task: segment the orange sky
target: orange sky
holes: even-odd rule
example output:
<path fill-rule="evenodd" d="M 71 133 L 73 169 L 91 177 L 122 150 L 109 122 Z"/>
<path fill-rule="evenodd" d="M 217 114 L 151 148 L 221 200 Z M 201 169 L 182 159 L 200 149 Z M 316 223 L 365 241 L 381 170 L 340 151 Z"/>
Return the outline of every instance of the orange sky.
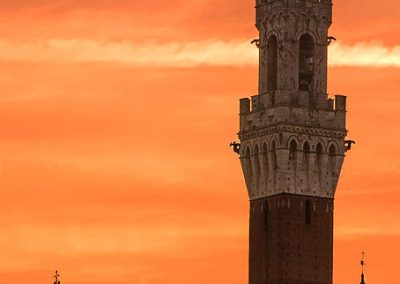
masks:
<path fill-rule="evenodd" d="M 248 201 L 239 161 L 228 147 L 238 129 L 238 99 L 256 94 L 257 66 L 250 59 L 230 64 L 218 57 L 221 41 L 229 47 L 255 38 L 253 1 L 203 0 L 140 1 L 136 0 L 0 0 L 0 192 L 0 283 L 26 282 L 31 284 L 50 283 L 54 269 L 61 270 L 63 284 L 188 284 L 221 283 L 242 284 L 247 282 L 247 263 Z M 396 139 L 400 117 L 400 58 L 400 7 L 396 0 L 336 0 L 334 7 L 334 22 L 331 33 L 340 40 L 340 46 L 362 46 L 367 58 L 378 54 L 375 47 L 383 48 L 383 57 L 390 66 L 384 67 L 356 58 L 362 67 L 342 66 L 334 61 L 329 71 L 330 92 L 348 95 L 348 119 L 349 137 L 357 141 L 357 145 L 347 156 L 337 191 L 335 229 L 335 284 L 350 284 L 359 281 L 359 253 L 364 248 L 367 252 L 367 283 L 390 283 L 397 269 L 400 237 L 399 147 Z M 209 46 L 206 57 L 196 61 Z"/>

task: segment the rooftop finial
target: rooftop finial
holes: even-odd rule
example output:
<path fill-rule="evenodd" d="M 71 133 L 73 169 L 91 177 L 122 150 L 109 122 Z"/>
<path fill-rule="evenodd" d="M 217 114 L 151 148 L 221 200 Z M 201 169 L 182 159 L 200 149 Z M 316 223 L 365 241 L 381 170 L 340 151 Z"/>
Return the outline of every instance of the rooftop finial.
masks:
<path fill-rule="evenodd" d="M 362 254 L 361 266 L 362 268 L 361 280 L 360 284 L 365 284 L 364 277 L 364 267 L 366 264 L 364 259 L 365 257 L 365 253 L 366 255 L 365 251 L 362 251 L 361 255 Z"/>
<path fill-rule="evenodd" d="M 60 279 L 59 281 L 60 275 L 57 269 L 54 276 L 55 279 L 54 284 L 60 284 Z"/>

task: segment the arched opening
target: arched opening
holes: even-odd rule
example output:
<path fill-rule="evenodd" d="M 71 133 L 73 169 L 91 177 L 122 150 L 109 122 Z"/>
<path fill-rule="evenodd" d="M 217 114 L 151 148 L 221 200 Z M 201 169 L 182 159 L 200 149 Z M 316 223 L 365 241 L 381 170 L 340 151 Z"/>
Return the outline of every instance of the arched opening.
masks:
<path fill-rule="evenodd" d="M 290 144 L 289 159 L 291 161 L 295 161 L 297 158 L 297 144 L 295 140 L 292 140 Z"/>
<path fill-rule="evenodd" d="M 310 146 L 308 142 L 305 142 L 303 146 L 304 160 L 306 168 L 307 167 L 309 167 L 310 161 Z"/>
<path fill-rule="evenodd" d="M 272 144 L 272 161 L 273 169 L 275 172 L 278 168 L 277 158 L 276 147 L 275 141 L 273 141 Z"/>
<path fill-rule="evenodd" d="M 252 176 L 252 186 L 255 191 L 259 190 L 258 189 L 260 173 L 259 151 L 259 149 L 258 144 L 257 146 L 256 144 L 254 151 L 254 155 L 253 155 L 251 160 L 252 166 L 253 175 Z"/>
<path fill-rule="evenodd" d="M 321 181 L 322 169 L 322 158 L 323 148 L 321 143 L 320 142 L 317 146 L 316 151 L 316 165 L 318 181 L 320 182 Z"/>
<path fill-rule="evenodd" d="M 306 174 L 305 176 L 306 180 L 306 184 L 307 188 L 309 184 L 310 166 L 310 146 L 308 142 L 305 142 L 303 146 L 304 164 L 303 162 L 304 168 L 304 170 Z"/>
<path fill-rule="evenodd" d="M 305 34 L 301 36 L 299 44 L 299 89 L 302 91 L 306 91 L 311 93 L 314 77 L 314 40 L 309 34 Z M 315 103 L 311 99 L 312 97 L 310 93 L 310 104 Z"/>
<path fill-rule="evenodd" d="M 271 168 L 272 175 L 273 189 L 275 189 L 277 175 L 278 165 L 277 159 L 276 146 L 275 141 L 273 141 L 271 145 L 271 160 L 272 170 Z"/>
<path fill-rule="evenodd" d="M 309 200 L 307 200 L 305 204 L 305 224 L 307 225 L 311 225 L 311 218 L 312 214 L 311 201 Z"/>
<path fill-rule="evenodd" d="M 264 181 L 264 185 L 266 189 L 268 186 L 269 175 L 268 154 L 268 148 L 266 143 L 264 143 L 262 147 L 262 151 L 260 155 L 260 157 L 261 173 L 263 177 Z"/>
<path fill-rule="evenodd" d="M 289 160 L 290 180 L 289 187 L 291 191 L 295 191 L 296 190 L 296 186 L 297 168 L 297 144 L 295 140 L 292 140 L 290 143 L 289 154 Z"/>
<path fill-rule="evenodd" d="M 267 90 L 272 96 L 272 102 L 274 105 L 275 101 L 274 96 L 274 92 L 277 88 L 278 68 L 278 44 L 277 39 L 275 35 L 273 35 L 269 37 L 267 44 L 267 63 L 266 61 L 267 67 Z"/>

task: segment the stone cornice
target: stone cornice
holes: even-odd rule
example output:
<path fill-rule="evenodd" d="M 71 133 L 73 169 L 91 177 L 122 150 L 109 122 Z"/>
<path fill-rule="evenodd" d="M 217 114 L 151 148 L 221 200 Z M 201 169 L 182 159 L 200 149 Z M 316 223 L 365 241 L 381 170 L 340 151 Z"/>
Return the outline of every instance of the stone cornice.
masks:
<path fill-rule="evenodd" d="M 275 133 L 288 132 L 307 135 L 313 135 L 325 137 L 336 138 L 342 139 L 347 135 L 347 130 L 335 129 L 326 128 L 322 127 L 311 127 L 292 125 L 288 125 L 278 124 L 276 125 L 268 126 L 266 127 L 244 132 L 239 132 L 238 134 L 240 141 L 246 141 L 250 139 L 257 138 L 261 137 L 266 135 Z"/>
<path fill-rule="evenodd" d="M 270 193 L 260 194 L 259 196 L 252 198 L 249 199 L 250 202 L 266 198 L 283 196 L 281 197 L 290 196 L 308 197 L 317 198 L 331 200 L 335 199 L 334 195 L 336 194 L 334 193 L 328 194 L 319 192 L 313 193 L 306 193 L 292 192 L 281 190 L 276 192 Z"/>

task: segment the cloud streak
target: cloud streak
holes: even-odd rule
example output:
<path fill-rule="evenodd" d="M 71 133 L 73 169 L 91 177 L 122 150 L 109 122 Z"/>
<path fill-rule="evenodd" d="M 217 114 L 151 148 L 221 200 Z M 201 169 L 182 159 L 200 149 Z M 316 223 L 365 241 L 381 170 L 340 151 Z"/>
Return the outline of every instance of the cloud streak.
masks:
<path fill-rule="evenodd" d="M 140 67 L 154 66 L 159 67 L 193 67 L 205 65 L 212 66 L 235 66 L 258 65 L 258 49 L 247 41 L 241 40 L 227 41 L 213 40 L 194 42 L 169 42 L 165 43 L 149 42 L 140 43 L 130 42 L 112 42 L 83 39 L 51 39 L 20 44 L 0 40 L 0 59 L 6 61 L 23 61 L 64 63 L 83 62 L 109 62 L 127 64 Z M 329 65 L 334 66 L 383 67 L 395 67 L 400 68 L 400 45 L 393 47 L 388 47 L 375 43 L 361 43 L 350 46 L 339 42 L 332 44 L 329 50 Z"/>

